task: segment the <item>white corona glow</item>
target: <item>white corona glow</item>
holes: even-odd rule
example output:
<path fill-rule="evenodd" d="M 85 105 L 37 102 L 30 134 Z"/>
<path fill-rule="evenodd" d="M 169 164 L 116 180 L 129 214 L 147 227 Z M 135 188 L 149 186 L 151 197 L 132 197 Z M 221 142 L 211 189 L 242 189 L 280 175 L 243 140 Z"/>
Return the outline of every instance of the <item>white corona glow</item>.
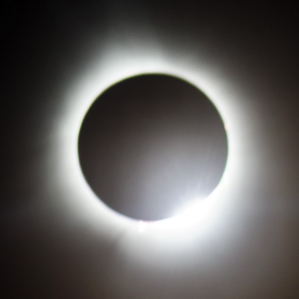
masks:
<path fill-rule="evenodd" d="M 243 158 L 245 141 L 242 146 L 239 130 L 242 126 L 242 115 L 237 111 L 236 96 L 232 88 L 217 71 L 213 71 L 213 65 L 190 59 L 180 58 L 169 50 L 166 54 L 158 48 L 145 48 L 141 46 L 126 46 L 122 48 L 112 46 L 100 55 L 95 54 L 91 60 L 70 84 L 64 97 L 65 105 L 55 127 L 55 146 L 52 150 L 52 154 L 56 157 L 55 171 L 50 173 L 54 181 L 64 185 L 64 191 L 69 195 L 65 197 L 65 206 L 77 214 L 84 214 L 88 216 L 90 223 L 100 230 L 107 226 L 112 230 L 125 230 L 128 235 L 138 235 L 148 239 L 161 241 L 160 234 L 181 238 L 188 231 L 200 234 L 204 231 L 210 231 L 214 229 L 225 213 L 225 209 L 230 208 L 230 200 L 233 196 L 233 190 L 242 176 L 238 170 L 246 165 Z M 156 73 L 167 74 L 181 78 L 197 87 L 207 95 L 217 108 L 224 122 L 228 140 L 228 154 L 226 167 L 220 183 L 208 198 L 193 201 L 191 206 L 180 209 L 174 216 L 168 219 L 151 223 L 132 220 L 115 212 L 102 203 L 89 187 L 81 171 L 78 156 L 78 136 L 83 119 L 88 109 L 94 101 L 103 91 L 116 82 L 132 76 L 147 73 Z"/>

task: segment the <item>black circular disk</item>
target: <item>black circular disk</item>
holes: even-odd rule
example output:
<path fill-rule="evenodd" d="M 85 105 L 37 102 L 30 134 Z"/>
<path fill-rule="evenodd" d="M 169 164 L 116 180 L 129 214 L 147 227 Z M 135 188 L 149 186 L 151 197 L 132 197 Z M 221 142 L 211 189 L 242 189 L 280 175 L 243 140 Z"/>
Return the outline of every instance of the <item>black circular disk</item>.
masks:
<path fill-rule="evenodd" d="M 211 193 L 221 179 L 226 164 L 228 148 L 227 138 L 223 122 L 215 107 L 205 94 L 188 82 L 173 76 L 156 74 L 131 77 L 115 84 L 102 93 L 95 101 L 88 111 L 83 121 L 79 137 L 79 157 L 82 170 L 86 180 L 92 189 L 104 203 L 116 211 L 132 218 L 146 220 L 158 220 L 169 217 L 177 208 L 188 201 L 206 196 Z"/>

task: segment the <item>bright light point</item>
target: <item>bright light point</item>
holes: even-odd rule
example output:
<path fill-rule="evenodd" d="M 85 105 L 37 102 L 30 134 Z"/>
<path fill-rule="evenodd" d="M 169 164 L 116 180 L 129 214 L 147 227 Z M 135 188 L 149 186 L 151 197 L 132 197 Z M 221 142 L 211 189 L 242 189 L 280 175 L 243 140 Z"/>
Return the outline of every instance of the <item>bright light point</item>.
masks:
<path fill-rule="evenodd" d="M 207 200 L 206 200 L 202 198 L 198 199 L 194 199 L 190 202 L 189 202 L 178 209 L 175 212 L 173 217 L 179 219 L 198 219 L 198 212 L 200 212 L 200 214 L 204 213 L 204 210 L 207 206 Z"/>
<path fill-rule="evenodd" d="M 137 226 L 136 224 L 138 233 L 143 233 L 146 229 L 146 223 L 143 221 L 138 221 Z"/>
<path fill-rule="evenodd" d="M 173 216 L 165 221 L 164 226 L 169 229 L 179 230 L 183 230 L 191 226 L 200 224 L 203 225 L 206 220 L 209 219 L 211 211 L 211 206 L 212 206 L 211 202 L 208 197 L 204 199 L 195 199 L 189 202 L 178 209 L 176 211 Z"/>

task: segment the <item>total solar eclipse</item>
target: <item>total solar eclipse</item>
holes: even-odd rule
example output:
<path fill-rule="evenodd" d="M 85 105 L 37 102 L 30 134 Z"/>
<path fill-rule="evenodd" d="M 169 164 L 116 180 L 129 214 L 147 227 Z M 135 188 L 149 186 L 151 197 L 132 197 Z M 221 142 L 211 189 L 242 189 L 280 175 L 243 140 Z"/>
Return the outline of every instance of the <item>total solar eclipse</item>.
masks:
<path fill-rule="evenodd" d="M 224 124 L 220 115 L 213 103 L 202 91 L 183 79 L 173 76 L 161 74 L 144 74 L 138 76 L 127 78 L 111 86 L 98 96 L 87 112 L 83 120 L 79 134 L 78 145 L 79 157 L 81 169 L 86 180 L 93 192 L 109 207 L 121 214 L 136 219 L 153 221 L 170 217 L 177 208 L 196 198 L 205 199 L 213 191 L 220 181 L 227 161 L 228 145 Z"/>

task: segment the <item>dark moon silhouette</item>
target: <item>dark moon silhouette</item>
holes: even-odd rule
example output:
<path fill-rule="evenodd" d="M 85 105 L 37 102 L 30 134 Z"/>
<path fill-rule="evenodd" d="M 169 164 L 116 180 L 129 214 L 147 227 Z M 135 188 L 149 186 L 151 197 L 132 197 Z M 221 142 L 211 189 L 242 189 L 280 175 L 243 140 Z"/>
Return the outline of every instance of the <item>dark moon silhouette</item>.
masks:
<path fill-rule="evenodd" d="M 223 122 L 216 108 L 203 92 L 186 81 L 173 76 L 157 74 L 149 74 L 129 78 L 115 84 L 99 95 L 88 111 L 83 121 L 79 136 L 79 156 L 82 170 L 86 180 L 94 192 L 103 202 L 117 212 L 132 218 L 146 220 L 157 220 L 169 217 L 179 206 L 195 198 L 204 197 L 212 192 L 221 179 L 226 164 L 228 149 L 227 138 Z"/>

